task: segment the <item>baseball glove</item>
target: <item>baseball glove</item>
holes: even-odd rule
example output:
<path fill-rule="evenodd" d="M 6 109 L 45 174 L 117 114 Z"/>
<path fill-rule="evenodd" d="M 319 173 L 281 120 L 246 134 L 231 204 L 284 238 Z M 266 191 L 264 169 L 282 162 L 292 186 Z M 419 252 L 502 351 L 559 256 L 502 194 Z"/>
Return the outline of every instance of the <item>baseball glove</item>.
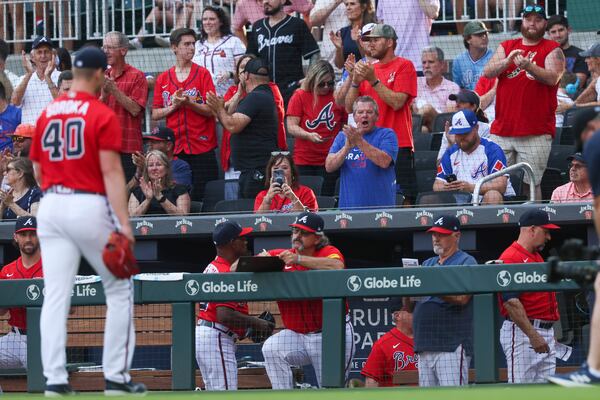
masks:
<path fill-rule="evenodd" d="M 251 327 L 246 331 L 246 337 L 250 338 L 254 343 L 261 343 L 265 341 L 272 333 L 275 326 L 275 319 L 273 315 L 268 311 L 264 311 L 264 312 L 260 314 L 258 318 L 264 320 L 268 322 L 268 328 L 265 330 L 261 330 L 259 331 Z"/>
<path fill-rule="evenodd" d="M 134 255 L 130 245 L 130 242 L 126 236 L 119 232 L 112 232 L 102 254 L 103 260 L 106 266 L 115 277 L 119 279 L 126 279 L 140 272 Z"/>

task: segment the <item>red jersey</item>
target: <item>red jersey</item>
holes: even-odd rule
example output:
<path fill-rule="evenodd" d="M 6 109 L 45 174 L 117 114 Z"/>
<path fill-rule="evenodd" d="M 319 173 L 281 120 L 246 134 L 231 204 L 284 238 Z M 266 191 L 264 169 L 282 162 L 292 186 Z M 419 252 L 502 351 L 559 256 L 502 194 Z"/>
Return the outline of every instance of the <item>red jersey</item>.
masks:
<path fill-rule="evenodd" d="M 299 185 L 298 188 L 293 191 L 305 207 L 314 212 L 318 211 L 318 206 L 315 194 L 309 187 L 303 185 Z M 272 200 L 270 207 L 270 210 L 282 212 L 292 212 L 293 205 L 290 199 L 282 196 L 276 195 Z M 262 190 L 256 197 L 254 207 L 254 211 L 258 210 L 264 199 L 268 191 L 269 190 Z"/>
<path fill-rule="evenodd" d="M 218 307 L 226 307 L 244 314 L 248 315 L 248 306 L 246 302 L 209 302 L 207 303 L 203 303 L 198 314 L 198 320 L 202 319 L 202 320 L 219 323 L 216 313 Z M 203 273 L 215 274 L 222 273 L 229 273 L 231 265 L 228 261 L 218 255 L 205 269 Z M 233 331 L 240 337 L 245 337 L 246 328 L 239 328 L 228 326 Z"/>
<path fill-rule="evenodd" d="M 414 355 L 414 346 L 413 339 L 407 336 L 396 328 L 393 328 L 382 337 L 376 341 L 366 362 L 361 372 L 361 374 L 377 381 L 380 387 L 387 387 L 394 386 L 393 381 L 393 376 L 395 372 L 406 370 L 417 370 L 418 366 L 418 355 Z"/>
<path fill-rule="evenodd" d="M 25 268 L 22 262 L 22 258 L 20 257 L 11 263 L 4 266 L 0 272 L 0 279 L 24 279 L 43 278 L 42 263 L 41 257 L 38 262 L 29 268 Z M 26 320 L 26 307 L 14 307 L 9 309 L 10 315 L 8 322 L 11 326 L 21 329 L 27 329 Z"/>
<path fill-rule="evenodd" d="M 278 148 L 281 150 L 287 150 L 287 142 L 284 121 L 284 101 L 277 85 L 270 81 L 269 85 L 273 93 L 277 113 L 279 122 L 277 141 Z M 230 166 L 231 148 L 230 141 L 231 137 L 231 133 L 223 128 L 223 132 L 220 150 L 221 158 L 221 165 L 224 171 L 228 171 Z M 238 87 L 237 85 L 231 85 L 224 96 L 225 103 L 229 100 L 237 93 Z"/>
<path fill-rule="evenodd" d="M 533 319 L 539 319 L 549 321 L 555 321 L 559 319 L 559 315 L 555 292 L 520 292 L 518 297 L 526 312 L 528 318 Z M 535 263 L 543 263 L 544 260 L 539 253 L 532 254 L 515 241 L 505 250 L 499 258 L 506 264 Z M 504 317 L 508 317 L 508 313 L 504 307 L 501 292 L 498 295 L 501 313 Z"/>
<path fill-rule="evenodd" d="M 122 140 L 121 128 L 114 112 L 96 97 L 84 92 L 69 92 L 59 97 L 47 106 L 37 121 L 35 136 L 31 144 L 30 159 L 40 164 L 42 176 L 41 189 L 45 190 L 54 185 L 61 185 L 68 188 L 94 193 L 105 194 L 104 181 L 100 166 L 99 156 L 100 150 L 111 150 L 120 153 Z"/>
<path fill-rule="evenodd" d="M 492 90 L 494 86 L 497 79 L 497 78 L 490 79 L 482 75 L 477 82 L 475 87 L 474 90 L 479 96 L 482 96 L 486 94 L 491 90 Z"/>
<path fill-rule="evenodd" d="M 175 132 L 175 146 L 174 153 L 201 154 L 212 150 L 218 145 L 215 130 L 215 118 L 201 115 L 195 112 L 189 106 L 182 106 L 166 117 L 166 125 Z M 153 108 L 157 109 L 169 107 L 172 103 L 172 97 L 175 92 L 180 89 L 196 103 L 205 105 L 206 95 L 209 91 L 215 93 L 215 88 L 209 71 L 205 68 L 193 63 L 189 74 L 184 82 L 178 82 L 174 66 L 157 77 L 154 91 Z"/>
<path fill-rule="evenodd" d="M 375 75 L 382 85 L 395 92 L 403 92 L 409 96 L 403 107 L 396 111 L 381 100 L 377 93 L 370 83 L 365 80 L 360 84 L 359 91 L 361 96 L 368 95 L 375 99 L 379 107 L 379 118 L 376 124 L 377 126 L 389 128 L 395 131 L 398 141 L 398 147 L 403 148 L 413 148 L 411 105 L 417 94 L 417 80 L 416 71 L 412 62 L 400 57 L 396 57 L 387 63 L 378 63 L 374 64 Z"/>
<path fill-rule="evenodd" d="M 496 135 L 509 137 L 550 134 L 554 137 L 555 131 L 555 113 L 557 106 L 557 93 L 558 85 L 549 86 L 540 82 L 513 63 L 498 76 L 498 83 L 496 97 L 496 115 L 491 127 L 491 133 Z M 522 39 L 513 39 L 501 43 L 506 55 L 517 48 L 523 50 L 523 55 L 539 67 L 544 68 L 546 56 L 560 45 L 552 40 L 542 39 L 537 45 L 531 46 L 523 45 Z"/>
<path fill-rule="evenodd" d="M 140 106 L 143 109 L 135 117 L 131 114 L 116 100 L 115 96 L 110 95 L 107 99 L 106 103 L 116 114 L 122 129 L 122 142 L 121 153 L 133 153 L 137 151 L 142 151 L 142 123 L 145 115 L 144 110 L 146 107 L 148 92 L 148 84 L 146 78 L 142 72 L 130 65 L 126 64 L 121 75 L 114 78 L 114 69 L 108 69 L 105 76 L 113 78 L 118 89 Z"/>
<path fill-rule="evenodd" d="M 313 93 L 305 91 L 301 89 L 297 89 L 294 93 L 289 102 L 287 111 L 287 115 L 300 118 L 300 127 L 307 132 L 316 132 L 325 140 L 321 143 L 314 143 L 309 140 L 297 138 L 295 140 L 293 156 L 294 162 L 298 165 L 303 165 L 324 166 L 326 158 L 334 138 L 341 129 L 347 117 L 344 108 L 336 104 L 332 92 L 324 96 L 318 96 L 316 105 Z"/>
<path fill-rule="evenodd" d="M 295 300 L 291 301 L 277 301 L 283 324 L 286 328 L 302 334 L 320 332 L 322 328 L 322 300 Z M 344 262 L 343 256 L 339 250 L 333 246 L 328 245 L 314 252 L 313 257 L 319 257 L 337 259 Z M 310 269 L 297 264 L 292 264 L 285 267 L 284 272 L 309 271 Z M 275 249 L 268 252 L 271 256 L 277 256 L 287 249 Z M 296 249 L 289 249 L 292 253 L 296 253 Z"/>

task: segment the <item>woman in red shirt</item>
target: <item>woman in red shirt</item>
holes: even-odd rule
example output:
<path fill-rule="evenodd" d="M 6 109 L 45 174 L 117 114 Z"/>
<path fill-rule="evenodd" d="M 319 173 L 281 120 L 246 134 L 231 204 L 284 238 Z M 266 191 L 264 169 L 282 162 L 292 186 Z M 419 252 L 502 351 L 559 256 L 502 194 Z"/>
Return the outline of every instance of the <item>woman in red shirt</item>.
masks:
<path fill-rule="evenodd" d="M 289 152 L 286 151 L 282 152 L 273 152 L 266 168 L 265 189 L 256 196 L 254 209 L 255 213 L 278 212 L 301 212 L 308 208 L 311 211 L 318 211 L 318 207 L 315 194 L 309 187 L 300 184 L 298 171 Z M 283 183 L 279 180 L 283 177 Z"/>
<path fill-rule="evenodd" d="M 347 116 L 344 109 L 336 104 L 333 94 L 335 82 L 335 76 L 333 68 L 330 63 L 321 59 L 310 67 L 300 89 L 296 90 L 289 103 L 286 116 L 288 133 L 296 138 L 293 157 L 301 174 L 323 176 L 325 180 L 322 192 L 324 196 L 333 196 L 336 181 L 340 173 L 327 173 L 325 169 L 325 160 L 335 137 L 341 130 Z"/>

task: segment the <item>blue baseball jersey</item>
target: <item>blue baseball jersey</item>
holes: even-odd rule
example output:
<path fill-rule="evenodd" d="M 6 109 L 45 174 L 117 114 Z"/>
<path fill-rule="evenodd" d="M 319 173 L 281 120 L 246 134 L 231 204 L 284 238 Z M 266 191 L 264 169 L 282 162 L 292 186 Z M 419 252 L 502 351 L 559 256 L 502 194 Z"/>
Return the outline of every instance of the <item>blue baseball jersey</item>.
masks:
<path fill-rule="evenodd" d="M 484 68 L 493 55 L 493 53 L 489 48 L 483 57 L 476 61 L 472 59 L 468 51 L 468 50 L 458 55 L 452 65 L 452 80 L 462 88 L 472 90 L 474 90 L 476 84 L 480 77 L 482 76 Z"/>
<path fill-rule="evenodd" d="M 448 149 L 446 151 L 442 157 L 437 172 L 436 179 L 440 179 L 445 181 L 447 176 L 452 174 L 456 175 L 457 180 L 471 183 L 475 183 L 482 178 L 493 173 L 506 169 L 507 161 L 504 153 L 500 146 L 493 142 L 481 137 L 479 147 L 469 154 L 463 151 L 455 144 Z M 509 179 L 504 196 L 514 196 L 515 194 Z"/>

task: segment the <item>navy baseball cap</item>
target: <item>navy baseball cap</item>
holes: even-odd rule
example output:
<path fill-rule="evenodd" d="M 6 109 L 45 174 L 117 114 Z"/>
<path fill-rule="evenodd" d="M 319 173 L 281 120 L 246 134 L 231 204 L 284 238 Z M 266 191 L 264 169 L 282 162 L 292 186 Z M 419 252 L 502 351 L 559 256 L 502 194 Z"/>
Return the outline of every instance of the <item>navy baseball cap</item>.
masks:
<path fill-rule="evenodd" d="M 522 11 L 522 17 L 525 17 L 531 14 L 536 14 L 545 19 L 547 19 L 545 8 L 541 6 L 536 4 L 537 5 L 529 5 L 525 7 Z"/>
<path fill-rule="evenodd" d="M 32 49 L 37 49 L 37 48 L 42 46 L 45 45 L 51 48 L 53 48 L 53 47 L 50 40 L 45 36 L 39 36 L 35 38 L 32 45 Z"/>
<path fill-rule="evenodd" d="M 15 233 L 18 233 L 26 231 L 36 231 L 37 229 L 37 222 L 36 217 L 32 216 L 21 216 L 17 218 L 15 225 Z"/>
<path fill-rule="evenodd" d="M 454 216 L 450 215 L 443 215 L 434 220 L 433 226 L 426 232 L 435 232 L 443 234 L 449 234 L 460 231 L 461 225 L 459 219 Z"/>
<path fill-rule="evenodd" d="M 161 126 L 163 127 L 158 127 L 154 129 L 150 135 L 143 136 L 143 140 L 164 141 L 169 141 L 175 144 L 175 138 L 173 130 L 165 126 Z"/>
<path fill-rule="evenodd" d="M 311 212 L 303 212 L 297 216 L 294 222 L 290 226 L 312 233 L 320 235 L 323 234 L 324 226 L 324 222 L 323 218 L 315 213 Z"/>
<path fill-rule="evenodd" d="M 569 162 L 574 161 L 572 160 L 578 161 L 584 164 L 586 164 L 586 161 L 581 152 L 577 152 L 567 157 L 567 161 Z"/>
<path fill-rule="evenodd" d="M 253 228 L 249 227 L 243 228 L 236 222 L 228 220 L 217 225 L 214 230 L 212 236 L 214 244 L 217 246 L 225 245 L 238 238 L 247 235 L 253 231 Z"/>
<path fill-rule="evenodd" d="M 106 55 L 103 51 L 98 48 L 90 46 L 84 48 L 77 52 L 73 63 L 73 67 L 77 68 L 100 69 L 107 70 L 107 59 Z"/>
<path fill-rule="evenodd" d="M 554 224 L 551 224 L 547 212 L 537 209 L 533 209 L 524 213 L 519 219 L 518 225 L 519 227 L 538 226 L 547 229 L 560 229 L 560 227 Z"/>
<path fill-rule="evenodd" d="M 252 59 L 245 65 L 244 71 L 255 75 L 264 76 L 269 76 L 269 69 L 267 64 L 260 58 Z"/>
<path fill-rule="evenodd" d="M 454 101 L 466 103 L 470 103 L 476 105 L 478 108 L 480 105 L 480 99 L 479 95 L 475 92 L 467 89 L 464 89 L 455 94 L 450 94 L 448 98 L 449 100 Z"/>
<path fill-rule="evenodd" d="M 470 133 L 473 128 L 478 124 L 477 116 L 474 112 L 468 109 L 462 109 L 454 114 L 452 117 L 451 127 L 449 133 L 452 134 L 465 134 Z"/>

